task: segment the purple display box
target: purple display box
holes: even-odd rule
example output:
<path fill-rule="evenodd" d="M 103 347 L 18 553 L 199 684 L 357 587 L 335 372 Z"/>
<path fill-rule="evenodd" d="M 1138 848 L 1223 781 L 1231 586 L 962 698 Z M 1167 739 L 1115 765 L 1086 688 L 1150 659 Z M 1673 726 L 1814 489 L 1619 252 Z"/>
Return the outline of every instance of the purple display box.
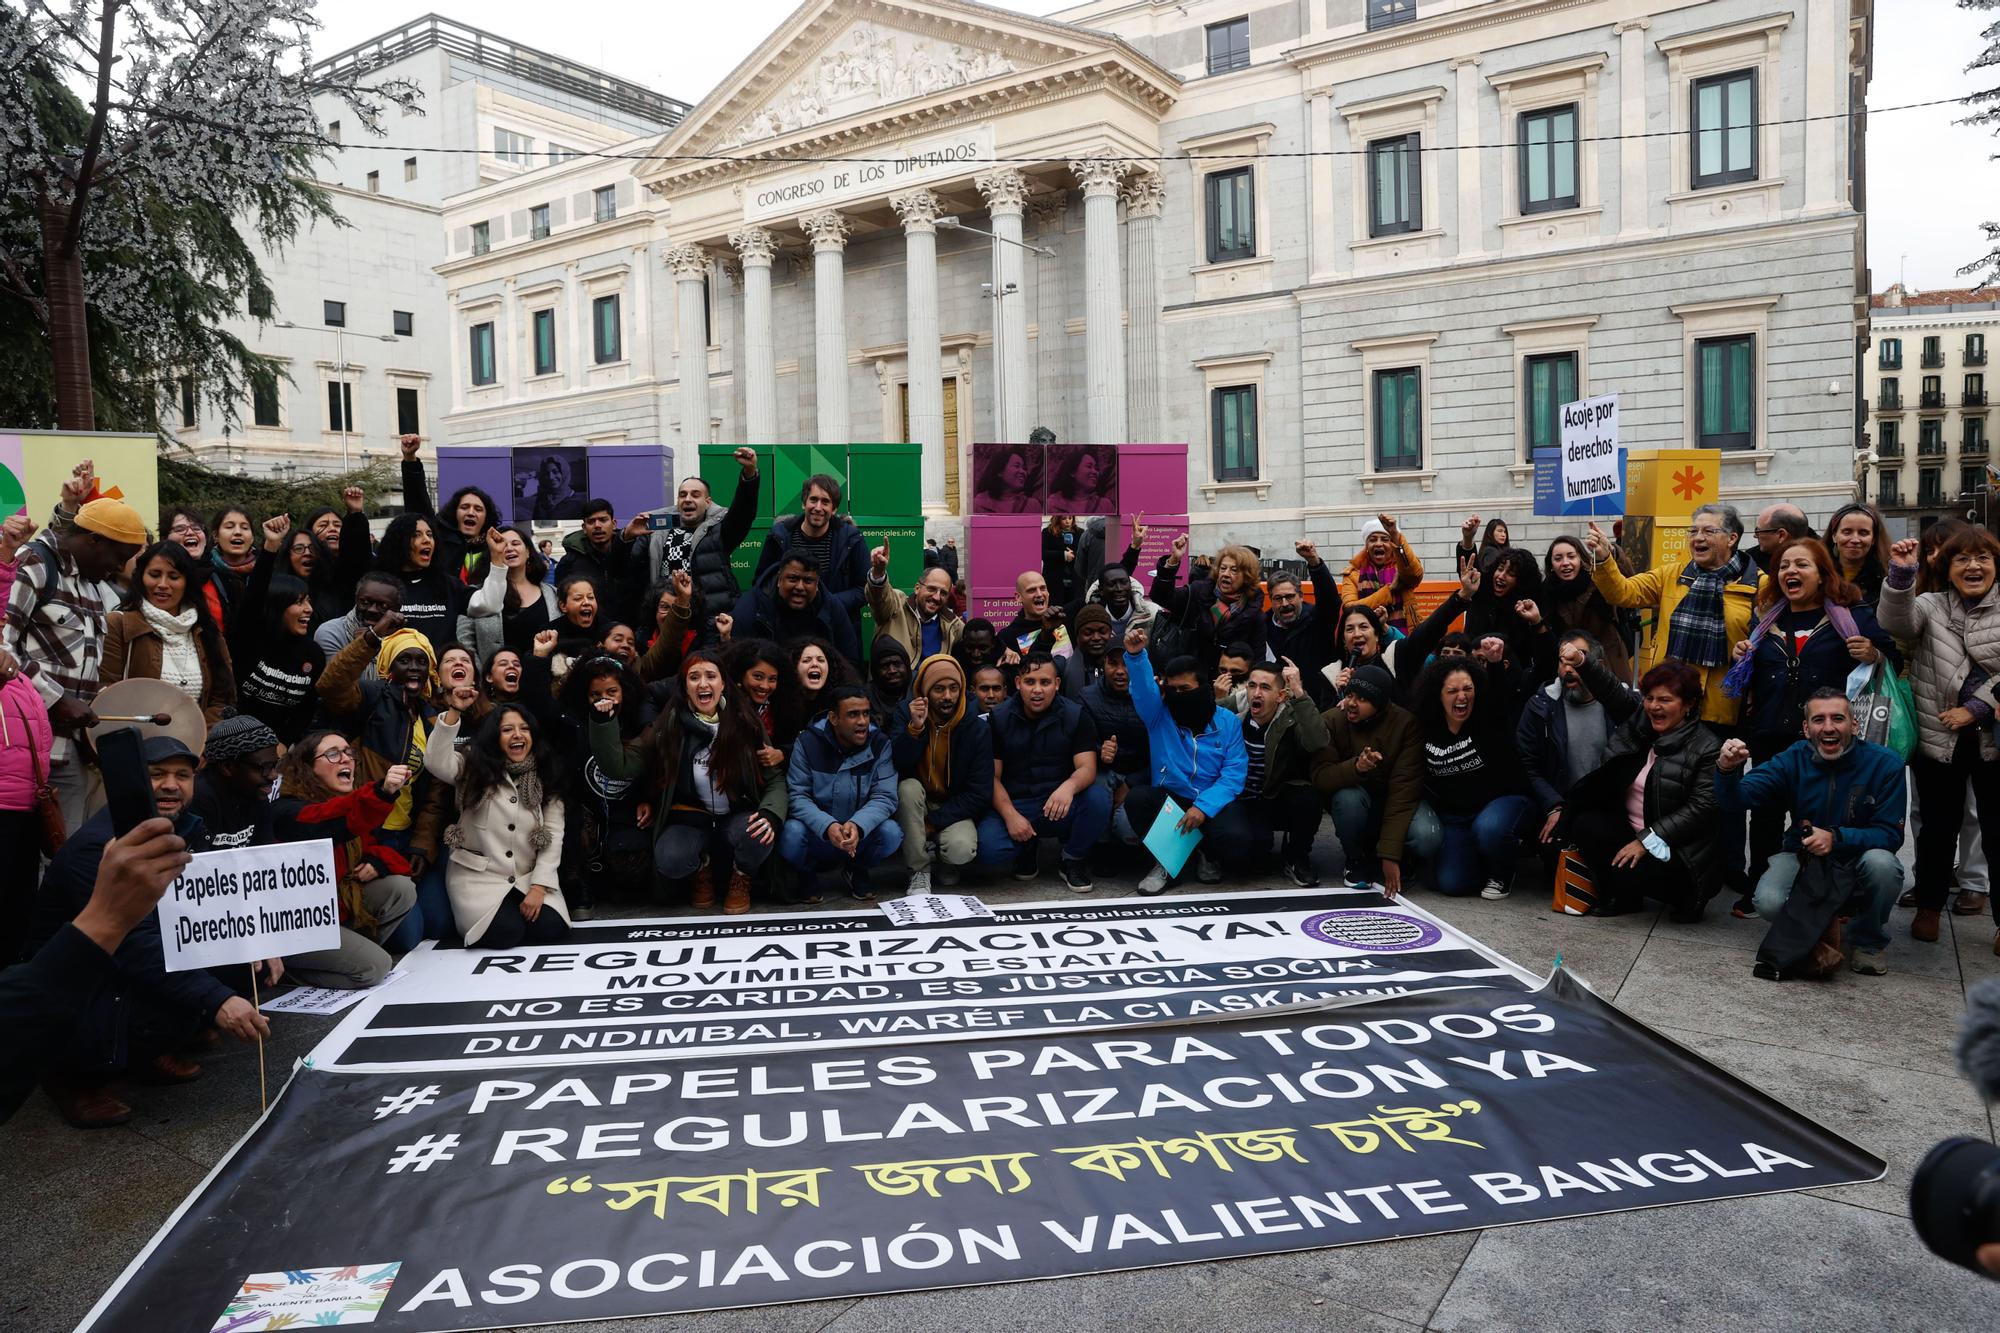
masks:
<path fill-rule="evenodd" d="M 589 447 L 591 495 L 610 499 L 620 522 L 637 513 L 665 507 L 672 499 L 673 447 L 661 444 L 622 444 Z M 445 446 L 438 450 L 437 503 L 462 486 L 477 486 L 495 496 L 504 507 L 511 503 L 511 448 L 506 446 Z"/>
<path fill-rule="evenodd" d="M 1135 514 L 1144 514 L 1147 531 L 1140 569 L 1134 572 L 1147 585 L 1153 568 L 1177 535 L 1187 532 L 1187 446 L 1183 444 L 1128 444 L 1118 446 L 1117 488 L 1119 508 L 1115 533 L 1107 532 L 1107 560 L 1123 553 Z M 975 607 L 993 599 L 1002 599 L 1013 616 L 1013 579 L 1023 570 L 1040 568 L 1040 534 L 1047 515 L 975 514 L 968 519 L 966 579 L 970 598 Z M 1180 578 L 1185 581 L 1185 561 Z"/>

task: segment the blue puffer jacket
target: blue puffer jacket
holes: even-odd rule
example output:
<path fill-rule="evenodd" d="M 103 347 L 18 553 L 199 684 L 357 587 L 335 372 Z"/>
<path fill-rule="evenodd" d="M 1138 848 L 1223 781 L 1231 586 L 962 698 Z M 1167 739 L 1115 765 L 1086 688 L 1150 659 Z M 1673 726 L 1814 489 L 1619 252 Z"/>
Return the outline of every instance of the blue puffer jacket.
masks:
<path fill-rule="evenodd" d="M 896 814 L 898 777 L 890 741 L 877 729 L 871 727 L 865 745 L 854 751 L 843 750 L 832 734 L 829 718 L 822 718 L 799 736 L 792 750 L 787 776 L 789 818 L 800 820 L 817 839 L 834 823 L 853 822 L 865 837 Z"/>
<path fill-rule="evenodd" d="M 1184 801 L 1191 800 L 1208 818 L 1214 818 L 1241 793 L 1247 780 L 1248 762 L 1239 718 L 1226 707 L 1218 705 L 1213 717 L 1198 739 L 1177 725 L 1169 714 L 1150 661 L 1145 653 L 1126 653 L 1132 701 L 1147 729 L 1152 767 L 1151 781 Z"/>
<path fill-rule="evenodd" d="M 1792 827 L 1786 832 L 1785 849 L 1796 852 L 1800 847 L 1799 820 L 1809 820 L 1815 827 L 1835 829 L 1835 855 L 1854 857 L 1869 849 L 1899 850 L 1904 839 L 1905 767 L 1903 759 L 1887 747 L 1858 739 L 1849 753 L 1834 764 L 1818 760 L 1812 742 L 1802 740 L 1746 773 L 1740 770 L 1716 773 L 1716 793 L 1722 811 L 1735 814 L 1759 806 L 1780 805 L 1792 814 Z"/>

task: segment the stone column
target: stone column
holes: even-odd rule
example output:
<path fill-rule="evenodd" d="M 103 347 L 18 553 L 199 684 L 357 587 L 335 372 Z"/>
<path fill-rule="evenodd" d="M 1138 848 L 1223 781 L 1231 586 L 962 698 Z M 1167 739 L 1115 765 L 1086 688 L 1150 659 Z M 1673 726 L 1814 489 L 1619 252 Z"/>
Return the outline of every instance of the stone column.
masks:
<path fill-rule="evenodd" d="M 1129 168 L 1124 162 L 1087 158 L 1070 163 L 1082 186 L 1085 200 L 1086 342 L 1086 391 L 1089 443 L 1108 444 L 1127 442 L 1124 330 L 1122 324 L 1122 289 L 1117 207 L 1120 181 Z"/>
<path fill-rule="evenodd" d="M 974 178 L 988 204 L 993 233 L 1002 239 L 994 245 L 994 363 L 997 381 L 995 423 L 998 441 L 1023 443 L 1034 424 L 1029 420 L 1033 376 L 1028 363 L 1026 285 L 1023 257 L 1023 218 L 1028 186 L 1021 172 L 1011 167 L 992 170 Z"/>
<path fill-rule="evenodd" d="M 1479 57 L 1467 56 L 1450 61 L 1450 68 L 1456 74 L 1454 108 L 1457 125 L 1457 186 L 1456 253 L 1463 258 L 1476 257 L 1484 251 L 1485 238 L 1481 188 L 1482 155 L 1477 146 L 1482 142 L 1479 131 L 1480 115 Z M 1503 188 L 1515 188 L 1509 183 L 1503 183 Z"/>
<path fill-rule="evenodd" d="M 670 248 L 665 255 L 666 264 L 675 276 L 678 300 L 678 328 L 677 393 L 681 419 L 681 441 L 684 449 L 695 449 L 709 440 L 710 424 L 709 381 L 705 321 L 704 280 L 708 264 L 707 253 L 699 246 L 683 245 Z"/>
<path fill-rule="evenodd" d="M 744 316 L 742 360 L 745 379 L 745 427 L 749 441 L 760 445 L 777 441 L 777 394 L 771 282 L 776 240 L 768 230 L 752 226 L 731 233 L 729 240 L 737 252 L 743 268 Z"/>
<path fill-rule="evenodd" d="M 1620 40 L 1618 71 L 1620 94 L 1619 133 L 1622 137 L 1620 145 L 1620 236 L 1635 237 L 1648 231 L 1648 147 L 1646 113 L 1646 19 L 1628 20 L 1615 27 Z M 1579 138 L 1596 133 L 1595 127 L 1579 127 Z M 1669 190 L 1685 188 L 1685 182 L 1669 185 Z M 1596 144 L 1583 144 L 1584 151 L 1596 151 Z"/>
<path fill-rule="evenodd" d="M 940 212 L 938 197 L 925 189 L 893 196 L 889 201 L 906 230 L 906 333 L 910 439 L 921 446 L 921 500 L 926 513 L 947 513 L 945 490 L 944 416 L 938 306 L 936 219 Z"/>
<path fill-rule="evenodd" d="M 848 390 L 847 343 L 844 309 L 844 248 L 850 231 L 845 219 L 836 211 L 826 210 L 802 216 L 799 223 L 813 241 L 815 301 L 815 369 L 816 373 L 817 443 L 838 444 L 850 442 L 851 427 Z"/>
<path fill-rule="evenodd" d="M 1127 184 L 1125 195 L 1128 245 L 1125 306 L 1129 313 L 1127 385 L 1128 424 L 1133 441 L 1156 442 L 1163 439 L 1160 402 L 1158 234 L 1164 198 L 1164 180 L 1158 172 L 1136 172 Z"/>
<path fill-rule="evenodd" d="M 576 264 L 572 261 L 564 266 L 564 283 L 570 326 L 570 336 L 565 356 L 560 363 L 566 366 L 565 381 L 570 389 L 579 389 L 584 386 L 590 357 L 589 295 L 580 281 Z"/>

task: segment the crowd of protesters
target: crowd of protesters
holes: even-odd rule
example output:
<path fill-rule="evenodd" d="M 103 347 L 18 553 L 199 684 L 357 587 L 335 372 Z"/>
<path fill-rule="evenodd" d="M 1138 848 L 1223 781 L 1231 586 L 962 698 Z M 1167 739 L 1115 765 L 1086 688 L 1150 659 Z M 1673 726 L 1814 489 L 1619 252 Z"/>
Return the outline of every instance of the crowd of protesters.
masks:
<path fill-rule="evenodd" d="M 699 477 L 681 480 L 664 525 L 591 499 L 560 548 L 504 521 L 492 496 L 465 486 L 434 506 L 415 437 L 404 439 L 404 513 L 373 540 L 361 491 L 304 517 L 172 511 L 153 532 L 79 464 L 46 527 L 20 514 L 0 526 L 0 852 L 48 869 L 4 914 L 8 957 L 74 944 L 114 840 L 91 745 L 99 690 L 142 677 L 175 686 L 209 729 L 201 753 L 165 734 L 143 741 L 156 807 L 190 851 L 329 837 L 340 877 L 341 947 L 262 964 L 263 979 L 366 987 L 424 938 L 503 948 L 560 941 L 601 902 L 728 913 L 944 886 L 996 873 L 1091 893 L 1098 875 L 1135 875 L 1140 894 L 1268 875 L 1313 888 L 1326 862 L 1351 885 L 1507 899 L 1525 863 L 1586 879 L 1597 915 L 1655 907 L 1693 923 L 1721 896 L 1736 915 L 1775 918 L 1815 864 L 1839 865 L 1851 890 L 1825 940 L 1856 973 L 1882 974 L 1897 899 L 1916 908 L 1909 934 L 1935 942 L 1943 913 L 1986 910 L 1984 836 L 2000 830 L 2000 605 L 1993 534 L 1949 520 L 1894 545 L 1875 510 L 1847 505 L 1818 534 L 1791 505 L 1766 508 L 1749 531 L 1731 506 L 1703 505 L 1688 524 L 1685 564 L 1642 571 L 1594 524 L 1534 554 L 1511 543 L 1506 522 L 1466 519 L 1441 602 L 1421 597 L 1426 564 L 1389 514 L 1363 523 L 1343 568 L 1302 539 L 1280 563 L 1235 543 L 1192 557 L 1186 535 L 1142 569 L 1143 525 L 1114 559 L 1102 520 L 1053 519 L 1039 568 L 1019 571 L 1012 618 L 968 617 L 955 544 L 930 547 L 911 587 L 889 583 L 889 556 L 844 515 L 840 480 L 810 477 L 740 583 L 733 565 L 767 484 L 747 447 L 725 505 Z M 158 930 L 134 921 L 44 1084 L 73 1123 L 110 1125 L 130 1116 L 110 1078 L 192 1079 L 200 1040 L 265 1030 L 242 982 L 163 970 Z M 1882 677 L 1906 680 L 1916 705 L 1913 753 L 1882 744 Z M 1193 853 L 1163 864 L 1146 844 L 1162 820 Z M 1914 883 L 1905 895 L 1899 850 L 1906 814 L 1917 821 Z"/>

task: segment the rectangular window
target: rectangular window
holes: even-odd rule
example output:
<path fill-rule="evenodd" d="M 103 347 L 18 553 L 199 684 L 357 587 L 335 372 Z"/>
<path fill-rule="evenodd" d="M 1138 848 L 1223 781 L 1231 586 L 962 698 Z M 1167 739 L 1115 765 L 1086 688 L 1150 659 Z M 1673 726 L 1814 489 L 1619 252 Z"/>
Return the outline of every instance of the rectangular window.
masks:
<path fill-rule="evenodd" d="M 580 150 L 568 146 L 550 142 L 547 149 L 548 161 L 550 165 L 557 165 L 575 159 L 581 155 Z"/>
<path fill-rule="evenodd" d="M 1370 236 L 1380 236 L 1417 231 L 1422 229 L 1421 179 L 1419 175 L 1421 134 L 1413 133 L 1389 139 L 1372 141 L 1369 145 Z"/>
<path fill-rule="evenodd" d="M 413 315 L 411 311 L 392 311 L 392 327 L 394 335 L 400 337 L 408 337 L 413 336 Z"/>
<path fill-rule="evenodd" d="M 178 382 L 178 389 L 181 423 L 182 429 L 192 429 L 198 424 L 197 397 L 193 376 L 181 376 Z"/>
<path fill-rule="evenodd" d="M 331 143 L 338 145 L 342 142 L 342 136 L 341 123 L 337 120 L 327 122 L 326 134 Z"/>
<path fill-rule="evenodd" d="M 1413 21 L 1417 16 L 1417 0 L 1368 0 L 1366 15 L 1366 28 L 1371 31 Z"/>
<path fill-rule="evenodd" d="M 1944 407 L 1944 399 L 1941 376 L 1922 376 L 1919 403 L 1920 409 L 1937 409 Z"/>
<path fill-rule="evenodd" d="M 1892 421 L 1884 421 L 1879 424 L 1877 451 L 1879 457 L 1899 457 L 1901 453 L 1901 445 L 1899 435 L 1899 423 Z"/>
<path fill-rule="evenodd" d="M 1943 368 L 1944 360 L 1941 348 L 1941 338 L 1937 336 L 1928 336 L 1923 339 L 1922 348 L 1922 367 L 1929 369 Z"/>
<path fill-rule="evenodd" d="M 547 238 L 550 234 L 550 205 L 543 204 L 530 208 L 529 215 L 531 239 L 537 240 Z"/>
<path fill-rule="evenodd" d="M 352 384 L 342 381 L 327 381 L 328 402 L 327 431 L 345 433 L 353 433 Z"/>
<path fill-rule="evenodd" d="M 496 127 L 494 131 L 494 154 L 499 160 L 518 165 L 527 165 L 532 155 L 534 142 L 532 138 Z"/>
<path fill-rule="evenodd" d="M 1878 364 L 1881 369 L 1900 369 L 1902 364 L 1902 351 L 1900 338 L 1885 338 L 1880 342 Z"/>
<path fill-rule="evenodd" d="M 1526 438 L 1531 462 L 1533 449 L 1560 447 L 1562 406 L 1578 400 L 1577 355 L 1573 352 L 1528 356 L 1525 367 L 1526 405 Z"/>
<path fill-rule="evenodd" d="M 1518 137 L 1520 161 L 1521 212 L 1525 214 L 1573 208 L 1579 206 L 1578 173 L 1577 108 L 1574 104 L 1522 113 Z"/>
<path fill-rule="evenodd" d="M 593 302 L 592 312 L 594 361 L 600 365 L 621 360 L 620 299 L 616 294 L 597 298 Z"/>
<path fill-rule="evenodd" d="M 1744 70 L 1697 80 L 1692 84 L 1692 188 L 1698 189 L 1758 178 L 1756 135 L 1757 107 L 1756 71 Z"/>
<path fill-rule="evenodd" d="M 1983 487 L 1984 468 L 1979 466 L 1965 466 L 1960 469 L 1960 494 L 1977 494 Z"/>
<path fill-rule="evenodd" d="M 1253 480 L 1258 477 L 1258 440 L 1257 391 L 1255 386 L 1234 386 L 1214 389 L 1211 394 L 1213 474 L 1216 481 Z"/>
<path fill-rule="evenodd" d="M 398 435 L 417 435 L 422 433 L 419 404 L 419 393 L 416 388 L 399 386 L 395 389 Z"/>
<path fill-rule="evenodd" d="M 1877 504 L 1886 507 L 1900 507 L 1900 472 L 1896 470 L 1889 470 L 1878 473 Z"/>
<path fill-rule="evenodd" d="M 418 160 L 415 156 L 404 159 L 403 166 L 403 179 L 407 182 L 416 181 L 418 173 Z"/>
<path fill-rule="evenodd" d="M 1943 503 L 1942 482 L 1942 470 L 1935 468 L 1920 469 L 1917 503 L 1921 506 L 1936 506 Z"/>
<path fill-rule="evenodd" d="M 1256 252 L 1253 170 L 1249 166 L 1207 175 L 1204 182 L 1208 262 L 1216 263 L 1253 257 Z"/>
<path fill-rule="evenodd" d="M 1881 380 L 1878 398 L 1878 406 L 1887 409 L 1898 409 L 1901 404 L 1899 379 L 1895 377 L 1887 377 Z"/>
<path fill-rule="evenodd" d="M 1969 407 L 1984 406 L 1986 402 L 1983 373 L 1965 374 L 1963 385 L 1963 405 Z"/>
<path fill-rule="evenodd" d="M 1250 61 L 1249 22 L 1247 16 L 1209 25 L 1206 29 L 1207 71 L 1211 76 L 1249 67 Z"/>
<path fill-rule="evenodd" d="M 494 384 L 497 378 L 495 361 L 494 326 L 490 321 L 471 326 L 470 333 L 470 377 L 472 385 L 481 386 Z"/>
<path fill-rule="evenodd" d="M 533 374 L 544 375 L 555 373 L 557 369 L 556 354 L 556 318 L 554 309 L 535 310 L 532 315 Z"/>
<path fill-rule="evenodd" d="M 271 291 L 266 287 L 260 285 L 250 288 L 246 302 L 247 310 L 250 316 L 258 318 L 270 318 L 273 310 L 273 300 Z"/>
<path fill-rule="evenodd" d="M 1374 470 L 1379 472 L 1421 470 L 1423 456 L 1420 371 L 1416 368 L 1374 371 L 1375 454 Z"/>
<path fill-rule="evenodd" d="M 593 192 L 593 217 L 595 222 L 601 223 L 614 219 L 616 215 L 616 186 L 597 187 Z"/>
<path fill-rule="evenodd" d="M 278 381 L 274 375 L 265 376 L 260 375 L 251 380 L 253 426 L 264 428 L 277 428 L 281 426 L 281 412 Z"/>
<path fill-rule="evenodd" d="M 345 327 L 345 302 L 326 300 L 323 303 L 323 320 L 326 326 L 340 328 Z"/>
<path fill-rule="evenodd" d="M 1985 451 L 1987 444 L 1984 420 L 1978 417 L 1969 417 L 1964 420 L 1962 447 L 1968 450 Z"/>
<path fill-rule="evenodd" d="M 366 187 L 368 194 L 380 194 L 380 171 L 369 171 L 366 176 Z"/>
<path fill-rule="evenodd" d="M 1755 433 L 1755 343 L 1754 334 L 1699 340 L 1696 345 L 1697 447 L 1747 450 L 1753 446 Z"/>
<path fill-rule="evenodd" d="M 1986 362 L 1986 352 L 1983 334 L 1967 334 L 1963 354 L 1964 363 L 1968 366 L 1983 366 Z"/>
<path fill-rule="evenodd" d="M 490 250 L 490 223 L 486 221 L 472 223 L 471 231 L 472 253 L 476 256 L 488 254 Z"/>
<path fill-rule="evenodd" d="M 1944 451 L 1941 419 L 1929 418 L 1919 422 L 1919 455 L 1941 455 Z"/>

